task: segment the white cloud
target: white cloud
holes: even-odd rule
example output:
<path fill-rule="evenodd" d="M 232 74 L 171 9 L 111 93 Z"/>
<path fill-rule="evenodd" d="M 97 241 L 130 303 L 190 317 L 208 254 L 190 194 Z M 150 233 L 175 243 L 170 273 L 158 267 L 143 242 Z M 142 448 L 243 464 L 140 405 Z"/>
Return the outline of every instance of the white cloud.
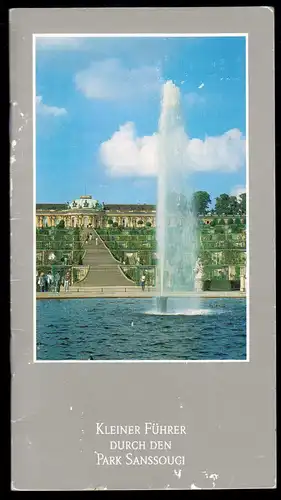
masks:
<path fill-rule="evenodd" d="M 154 176 L 156 173 L 156 162 L 155 164 L 157 141 L 156 136 L 150 136 L 139 138 L 136 135 L 134 124 L 129 122 L 122 126 L 118 131 L 114 133 L 112 137 L 101 145 L 100 152 L 101 161 L 113 176 L 125 176 L 129 175 L 138 176 Z"/>
<path fill-rule="evenodd" d="M 48 116 L 61 116 L 67 114 L 67 112 L 65 108 L 61 108 L 54 106 L 50 106 L 43 103 L 43 101 L 42 96 L 36 96 L 36 108 L 37 114 Z"/>
<path fill-rule="evenodd" d="M 94 62 L 87 68 L 76 74 L 75 79 L 76 88 L 84 94 L 88 99 L 115 100 L 126 100 L 138 98 L 141 93 L 159 93 L 161 88 L 161 83 L 159 69 L 153 66 L 144 66 L 136 68 L 125 68 L 118 59 L 108 59 L 98 62 Z"/>
<path fill-rule="evenodd" d="M 206 137 L 205 140 L 195 139 L 190 140 L 187 147 L 187 155 L 190 160 L 194 170 L 201 170 L 205 171 L 209 170 L 232 171 L 236 171 L 244 164 L 245 158 L 245 139 L 242 134 L 238 129 L 232 129 L 220 136 L 214 137 Z"/>
<path fill-rule="evenodd" d="M 240 195 L 244 193 L 246 193 L 246 187 L 241 185 L 235 185 L 230 194 L 232 196 L 237 196 L 235 197 L 240 198 Z"/>
<path fill-rule="evenodd" d="M 101 161 L 111 176 L 133 176 L 144 177 L 155 176 L 158 170 L 157 159 L 157 147 L 158 135 L 156 134 L 139 138 L 136 133 L 135 127 L 133 123 L 126 123 L 107 141 L 101 144 L 100 151 L 100 155 Z M 189 139 L 186 135 L 182 143 L 183 152 L 183 156 L 186 160 L 186 165 L 189 170 L 198 171 L 211 171 L 215 170 L 220 171 L 230 172 L 238 170 L 244 163 L 245 157 L 245 139 L 239 130 L 233 129 L 218 137 L 206 137 L 205 140 L 195 139 Z"/>
<path fill-rule="evenodd" d="M 81 47 L 84 45 L 85 39 L 80 37 L 36 37 L 36 49 L 42 50 L 61 49 L 65 50 L 66 49 L 76 49 Z"/>

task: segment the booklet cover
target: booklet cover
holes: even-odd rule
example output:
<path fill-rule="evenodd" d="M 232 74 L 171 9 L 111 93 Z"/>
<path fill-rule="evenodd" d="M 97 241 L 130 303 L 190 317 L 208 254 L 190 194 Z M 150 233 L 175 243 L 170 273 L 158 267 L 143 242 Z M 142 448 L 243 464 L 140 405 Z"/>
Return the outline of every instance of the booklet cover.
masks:
<path fill-rule="evenodd" d="M 274 13 L 270 7 L 219 8 L 103 9 L 17 9 L 10 11 L 11 110 L 12 372 L 12 490 L 76 490 L 251 489 L 276 487 L 275 396 L 274 109 Z"/>

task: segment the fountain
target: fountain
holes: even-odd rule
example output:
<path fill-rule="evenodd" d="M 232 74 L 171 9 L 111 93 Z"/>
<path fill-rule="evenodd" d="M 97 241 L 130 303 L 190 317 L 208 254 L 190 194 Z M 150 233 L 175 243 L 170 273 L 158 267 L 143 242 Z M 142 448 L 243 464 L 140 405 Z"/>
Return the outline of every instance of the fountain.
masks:
<path fill-rule="evenodd" d="M 159 122 L 157 159 L 158 163 L 158 188 L 157 211 L 157 251 L 158 255 L 157 274 L 157 282 L 158 296 L 156 302 L 157 312 L 166 313 L 168 304 L 168 297 L 181 295 L 186 292 L 194 290 L 194 278 L 198 253 L 196 222 L 192 204 L 192 192 L 189 186 L 190 165 L 188 164 L 186 151 L 188 140 L 183 126 L 180 102 L 180 90 L 169 80 L 163 86 L 161 113 Z"/>

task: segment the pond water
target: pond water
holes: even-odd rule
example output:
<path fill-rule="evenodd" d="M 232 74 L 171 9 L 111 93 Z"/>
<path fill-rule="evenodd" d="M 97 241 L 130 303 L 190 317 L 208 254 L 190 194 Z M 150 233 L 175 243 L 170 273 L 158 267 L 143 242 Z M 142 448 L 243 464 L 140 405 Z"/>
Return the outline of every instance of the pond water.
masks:
<path fill-rule="evenodd" d="M 246 360 L 246 298 L 201 299 L 200 307 L 195 308 L 192 299 L 184 299 L 180 304 L 169 299 L 169 312 L 165 314 L 155 314 L 154 299 L 123 299 L 91 298 L 87 299 L 51 299 L 37 300 L 37 360 L 104 360 Z"/>

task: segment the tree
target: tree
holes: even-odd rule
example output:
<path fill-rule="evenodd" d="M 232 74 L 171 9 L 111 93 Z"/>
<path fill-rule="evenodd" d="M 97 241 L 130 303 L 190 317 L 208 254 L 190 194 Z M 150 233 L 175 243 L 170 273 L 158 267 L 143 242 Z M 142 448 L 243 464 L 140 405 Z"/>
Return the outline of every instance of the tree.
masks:
<path fill-rule="evenodd" d="M 116 228 L 118 227 L 118 222 L 113 222 L 112 225 L 115 229 Z"/>
<path fill-rule="evenodd" d="M 63 219 L 62 220 L 61 219 L 57 225 L 57 229 L 58 228 L 64 229 L 65 227 L 65 223 Z"/>
<path fill-rule="evenodd" d="M 82 247 L 80 237 L 80 231 L 78 227 L 75 227 L 74 231 L 73 232 L 73 263 L 76 264 L 80 265 L 82 261 Z"/>
<path fill-rule="evenodd" d="M 148 221 L 146 224 L 146 227 L 151 227 L 151 222 Z"/>
<path fill-rule="evenodd" d="M 245 215 L 246 213 L 246 193 L 242 193 L 240 196 L 240 199 L 238 204 L 239 212 L 241 215 Z"/>
<path fill-rule="evenodd" d="M 113 221 L 114 220 L 110 219 L 106 222 L 108 222 L 108 225 L 113 225 Z"/>
<path fill-rule="evenodd" d="M 206 215 L 208 209 L 211 202 L 211 198 L 209 193 L 205 191 L 198 191 L 194 193 L 193 192 L 192 203 L 195 211 L 197 215 Z"/>
<path fill-rule="evenodd" d="M 217 215 L 228 215 L 229 213 L 229 208 L 230 196 L 227 194 L 223 193 L 218 197 L 216 199 L 215 207 L 215 211 Z"/>
<path fill-rule="evenodd" d="M 218 224 L 218 220 L 216 218 L 211 221 L 210 226 L 214 227 L 215 226 Z"/>
<path fill-rule="evenodd" d="M 141 225 L 139 226 L 143 225 L 143 221 L 141 220 L 139 220 L 138 223 L 138 225 Z"/>
<path fill-rule="evenodd" d="M 237 214 L 239 211 L 239 204 L 236 196 L 230 196 L 229 199 L 228 214 L 226 215 L 237 215 Z"/>

